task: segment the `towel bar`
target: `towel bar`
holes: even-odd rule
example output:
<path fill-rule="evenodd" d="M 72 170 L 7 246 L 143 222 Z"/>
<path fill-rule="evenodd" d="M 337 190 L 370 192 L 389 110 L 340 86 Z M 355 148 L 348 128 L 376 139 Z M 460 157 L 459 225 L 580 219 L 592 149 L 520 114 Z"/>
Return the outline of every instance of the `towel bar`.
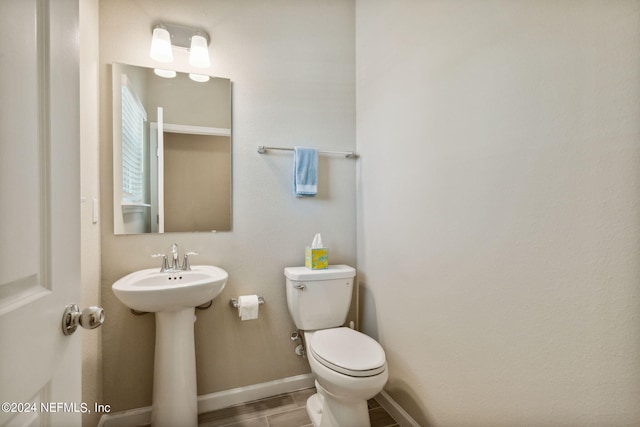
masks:
<path fill-rule="evenodd" d="M 338 151 L 318 151 L 319 153 L 324 154 L 328 154 L 343 155 L 347 158 L 358 158 L 359 156 L 356 152 Z M 262 146 L 258 146 L 257 151 L 260 154 L 265 154 L 268 150 L 291 151 L 295 150 L 292 148 L 274 147 Z"/>
<path fill-rule="evenodd" d="M 238 300 L 237 298 L 232 298 L 230 301 L 230 306 L 234 308 L 238 308 L 239 305 Z M 260 296 L 259 295 L 258 300 L 259 305 L 263 305 L 265 302 L 264 298 Z"/>

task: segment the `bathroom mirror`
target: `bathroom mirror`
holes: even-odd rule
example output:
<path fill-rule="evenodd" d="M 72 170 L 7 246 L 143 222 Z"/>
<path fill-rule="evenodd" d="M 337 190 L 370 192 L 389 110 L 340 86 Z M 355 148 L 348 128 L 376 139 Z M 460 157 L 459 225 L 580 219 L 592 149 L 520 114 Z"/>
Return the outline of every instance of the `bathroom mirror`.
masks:
<path fill-rule="evenodd" d="M 113 107 L 114 234 L 227 231 L 231 228 L 231 83 L 229 79 L 182 73 L 114 63 L 112 67 Z"/>

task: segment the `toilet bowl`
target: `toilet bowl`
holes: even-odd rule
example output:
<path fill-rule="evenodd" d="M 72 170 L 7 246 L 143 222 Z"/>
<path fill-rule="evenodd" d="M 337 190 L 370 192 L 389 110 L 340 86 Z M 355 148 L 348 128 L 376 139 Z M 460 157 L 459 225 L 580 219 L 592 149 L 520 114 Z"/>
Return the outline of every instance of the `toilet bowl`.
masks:
<path fill-rule="evenodd" d="M 368 413 L 367 400 L 373 397 L 381 391 L 388 378 L 388 373 L 384 351 L 376 341 L 365 335 L 349 328 L 343 327 L 304 333 L 309 363 L 316 380 L 317 394 L 310 397 L 307 406 L 308 413 L 315 427 L 365 427 L 370 425 Z"/>
<path fill-rule="evenodd" d="M 303 267 L 285 267 L 287 301 L 290 314 L 299 330 L 303 331 L 307 358 L 316 383 L 317 392 L 307 400 L 307 411 L 315 427 L 370 427 L 367 401 L 381 391 L 388 378 L 388 372 L 384 350 L 375 340 L 360 332 L 342 326 L 346 320 L 353 291 L 352 287 L 355 269 L 344 265 L 335 265 L 323 270 L 310 270 Z"/>

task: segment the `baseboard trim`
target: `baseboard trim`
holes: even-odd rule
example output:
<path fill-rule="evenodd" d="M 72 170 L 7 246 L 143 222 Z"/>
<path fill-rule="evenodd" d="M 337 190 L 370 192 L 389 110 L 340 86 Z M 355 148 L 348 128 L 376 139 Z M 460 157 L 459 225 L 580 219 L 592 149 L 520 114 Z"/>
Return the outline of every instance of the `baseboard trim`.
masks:
<path fill-rule="evenodd" d="M 396 401 L 392 399 L 390 395 L 383 390 L 379 394 L 375 396 L 375 400 L 396 420 L 401 427 L 420 427 L 420 425 L 399 405 Z"/>
<path fill-rule="evenodd" d="M 198 413 L 205 413 L 255 400 L 312 387 L 315 385 L 313 374 L 305 374 L 222 391 L 203 395 L 198 397 Z M 97 427 L 127 427 L 150 424 L 151 420 L 151 406 L 102 415 Z M 374 399 L 396 420 L 401 427 L 421 427 L 388 393 L 383 390 Z"/>
<path fill-rule="evenodd" d="M 315 383 L 313 375 L 310 373 L 266 382 L 204 395 L 198 397 L 198 412 L 201 413 L 209 412 L 227 407 L 244 403 L 255 400 L 308 388 L 313 387 Z"/>
<path fill-rule="evenodd" d="M 312 387 L 315 385 L 313 375 L 305 374 L 227 390 L 198 396 L 198 413 L 205 413 L 255 400 Z M 151 423 L 151 406 L 108 414 L 101 417 L 98 427 L 128 427 L 147 424 Z"/>

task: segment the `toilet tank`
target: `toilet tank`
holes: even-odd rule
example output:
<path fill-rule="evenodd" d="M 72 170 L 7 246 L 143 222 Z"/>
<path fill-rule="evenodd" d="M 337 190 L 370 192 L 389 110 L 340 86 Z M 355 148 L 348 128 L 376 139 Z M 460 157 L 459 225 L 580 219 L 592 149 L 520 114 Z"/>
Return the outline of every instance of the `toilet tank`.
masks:
<path fill-rule="evenodd" d="M 342 326 L 346 320 L 351 302 L 355 269 L 346 265 L 331 265 L 328 269 L 316 270 L 311 270 L 305 267 L 289 267 L 285 268 L 287 302 L 290 314 L 297 328 L 303 330 L 311 330 L 324 329 Z"/>

